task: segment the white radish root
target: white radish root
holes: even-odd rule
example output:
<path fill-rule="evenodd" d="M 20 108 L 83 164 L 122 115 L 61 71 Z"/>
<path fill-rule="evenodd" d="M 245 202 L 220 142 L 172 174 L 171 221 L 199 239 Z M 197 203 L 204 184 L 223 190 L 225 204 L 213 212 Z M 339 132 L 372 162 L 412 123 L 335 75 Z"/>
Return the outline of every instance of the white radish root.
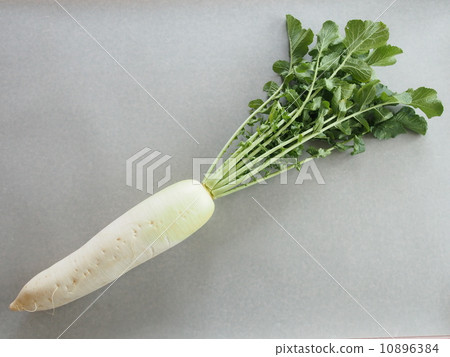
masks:
<path fill-rule="evenodd" d="M 198 182 L 191 180 L 185 180 L 172 185 L 145 200 L 121 216 L 106 227 L 80 248 L 71 254 L 40 273 L 30 280 L 22 289 L 17 297 L 10 305 L 11 310 L 19 311 L 23 310 L 32 312 L 56 308 L 84 296 L 117 279 L 124 273 L 179 243 L 196 231 L 207 222 L 214 212 L 214 203 L 208 191 Z"/>

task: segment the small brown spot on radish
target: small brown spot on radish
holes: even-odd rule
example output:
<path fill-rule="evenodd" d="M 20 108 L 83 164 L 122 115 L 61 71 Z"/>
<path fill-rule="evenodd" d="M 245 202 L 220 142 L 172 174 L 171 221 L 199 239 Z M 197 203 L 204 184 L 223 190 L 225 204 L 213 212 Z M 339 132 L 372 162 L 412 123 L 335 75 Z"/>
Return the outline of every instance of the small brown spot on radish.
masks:
<path fill-rule="evenodd" d="M 119 237 L 115 239 L 118 241 L 121 241 L 121 238 Z"/>
<path fill-rule="evenodd" d="M 72 281 L 73 285 L 77 284 L 78 280 L 79 279 L 73 278 Z"/>

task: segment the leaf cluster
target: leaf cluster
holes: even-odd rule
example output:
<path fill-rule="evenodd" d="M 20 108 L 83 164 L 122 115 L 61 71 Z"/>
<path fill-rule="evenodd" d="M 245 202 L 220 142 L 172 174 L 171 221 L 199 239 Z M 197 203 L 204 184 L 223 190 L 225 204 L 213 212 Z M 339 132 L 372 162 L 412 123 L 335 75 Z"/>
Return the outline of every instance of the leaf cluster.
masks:
<path fill-rule="evenodd" d="M 403 52 L 399 47 L 388 44 L 389 34 L 388 28 L 381 22 L 350 20 L 345 27 L 345 36 L 340 35 L 337 23 L 326 21 L 316 36 L 316 44 L 309 48 L 314 38 L 313 31 L 302 27 L 301 22 L 288 14 L 286 18 L 289 47 L 290 61 L 276 61 L 272 68 L 281 78 L 281 86 L 272 81 L 265 84 L 263 89 L 269 97 L 281 87 L 276 97 L 266 105 L 249 124 L 258 126 L 263 129 L 268 126 L 276 127 L 295 116 L 295 121 L 277 136 L 277 141 L 267 145 L 267 149 L 303 132 L 311 129 L 315 134 L 314 139 L 325 141 L 331 147 L 341 150 L 353 149 L 351 154 L 358 154 L 365 150 L 363 136 L 370 133 L 379 139 L 392 138 L 409 130 L 425 136 L 427 129 L 427 120 L 418 114 L 411 107 L 419 109 L 429 118 L 441 115 L 443 111 L 442 103 L 438 100 L 436 91 L 428 88 L 409 89 L 402 93 L 393 93 L 375 77 L 374 66 L 388 66 L 396 63 L 396 56 Z M 249 102 L 250 108 L 257 109 L 264 101 L 259 99 Z M 309 151 L 315 157 L 324 156 L 312 147 Z M 298 149 L 290 152 L 289 156 L 294 157 L 302 151 Z"/>
<path fill-rule="evenodd" d="M 427 120 L 414 110 L 418 109 L 429 118 L 442 115 L 443 107 L 434 89 L 422 87 L 398 93 L 389 90 L 375 75 L 373 67 L 394 65 L 397 56 L 403 52 L 399 47 L 388 44 L 389 30 L 382 22 L 352 20 L 347 23 L 343 36 L 339 31 L 338 24 L 327 20 L 316 35 L 309 29 L 302 28 L 301 21 L 287 14 L 286 21 L 289 44 L 289 61 L 280 60 L 273 63 L 273 69 L 280 77 L 280 82 L 270 81 L 263 86 L 267 99 L 256 99 L 249 102 L 250 115 L 225 146 L 218 158 L 222 157 L 236 140 L 238 144 L 225 163 L 218 168 L 213 163 L 204 181 L 215 197 L 226 195 L 292 168 L 299 168 L 304 161 L 319 157 L 326 157 L 335 150 L 344 151 L 350 149 L 352 156 L 365 151 L 364 136 L 370 134 L 381 140 L 392 138 L 409 131 L 424 135 L 427 130 Z M 282 169 L 277 163 L 282 159 L 299 159 L 304 155 L 308 157 Z M 232 169 L 231 161 L 237 162 L 237 167 Z"/>

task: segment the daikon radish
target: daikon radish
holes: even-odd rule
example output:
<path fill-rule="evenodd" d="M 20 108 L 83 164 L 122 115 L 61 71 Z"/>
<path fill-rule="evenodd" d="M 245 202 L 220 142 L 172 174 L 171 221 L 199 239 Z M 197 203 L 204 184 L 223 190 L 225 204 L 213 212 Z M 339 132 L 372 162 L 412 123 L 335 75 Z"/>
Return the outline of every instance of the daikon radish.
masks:
<path fill-rule="evenodd" d="M 205 224 L 213 214 L 214 208 L 214 202 L 207 190 L 198 182 L 191 180 L 187 180 L 176 183 L 148 198 L 121 216 L 106 227 L 79 249 L 34 277 L 26 284 L 10 307 L 13 310 L 37 311 L 51 309 L 61 306 L 81 297 L 115 280 L 129 270 L 159 254 L 181 242 Z"/>
<path fill-rule="evenodd" d="M 427 132 L 427 121 L 414 110 L 419 109 L 429 118 L 441 115 L 444 108 L 434 89 L 422 87 L 398 93 L 392 92 L 376 78 L 372 67 L 392 65 L 402 51 L 399 47 L 388 45 L 389 31 L 384 23 L 351 19 L 346 25 L 344 38 L 340 35 L 337 23 L 326 21 L 316 36 L 316 44 L 310 47 L 315 35 L 290 14 L 286 16 L 290 62 L 282 60 L 274 63 L 273 70 L 282 77 L 278 84 L 271 80 L 263 86 L 268 98 L 249 101 L 250 115 L 227 142 L 207 172 L 201 184 L 194 181 L 182 181 L 149 198 L 113 222 L 78 250 L 33 278 L 22 290 L 10 307 L 14 310 L 38 311 L 58 307 L 85 295 L 118 278 L 125 272 L 182 241 L 206 223 L 215 210 L 213 200 L 253 186 L 293 168 L 300 169 L 304 163 L 317 158 L 325 157 L 336 151 L 352 150 L 352 156 L 366 151 L 363 136 L 371 134 L 382 141 L 410 131 L 423 135 Z"/>

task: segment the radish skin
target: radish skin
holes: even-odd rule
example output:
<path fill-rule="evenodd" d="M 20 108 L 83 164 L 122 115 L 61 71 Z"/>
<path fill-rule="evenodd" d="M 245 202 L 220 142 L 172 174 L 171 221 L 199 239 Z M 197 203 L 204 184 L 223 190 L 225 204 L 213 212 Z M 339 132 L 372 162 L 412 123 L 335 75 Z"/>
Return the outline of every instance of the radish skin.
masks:
<path fill-rule="evenodd" d="M 80 248 L 71 254 L 40 273 L 30 280 L 23 288 L 15 300 L 9 305 L 11 310 L 19 311 L 23 310 L 31 312 L 52 309 L 61 306 L 84 296 L 117 279 L 124 273 L 181 242 L 200 228 L 207 222 L 214 212 L 214 202 L 208 191 L 199 182 L 192 180 L 185 180 L 172 185 L 143 201 L 111 223 Z"/>

